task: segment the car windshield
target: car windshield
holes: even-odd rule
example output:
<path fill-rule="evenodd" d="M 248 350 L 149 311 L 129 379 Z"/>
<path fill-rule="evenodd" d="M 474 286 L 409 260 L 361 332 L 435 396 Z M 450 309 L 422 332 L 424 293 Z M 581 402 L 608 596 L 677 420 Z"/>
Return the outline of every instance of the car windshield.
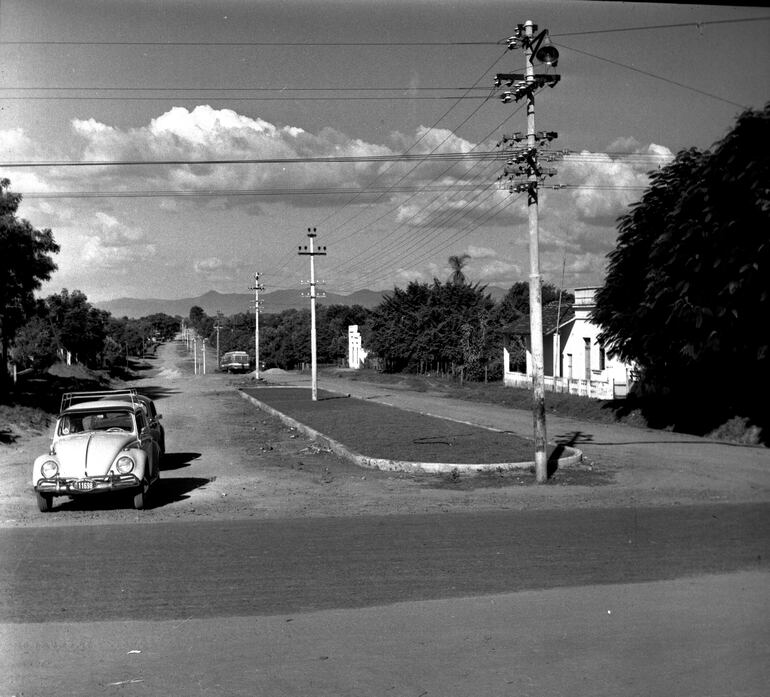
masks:
<path fill-rule="evenodd" d="M 116 409 L 106 409 L 66 414 L 60 418 L 58 435 L 68 435 L 76 433 L 114 430 L 130 432 L 134 431 L 134 421 L 132 415 L 129 411 Z"/>

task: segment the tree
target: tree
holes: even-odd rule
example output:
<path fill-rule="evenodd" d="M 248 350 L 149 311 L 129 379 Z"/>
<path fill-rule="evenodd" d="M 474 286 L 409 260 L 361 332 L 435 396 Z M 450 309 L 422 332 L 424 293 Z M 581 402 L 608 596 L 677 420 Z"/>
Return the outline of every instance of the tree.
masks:
<path fill-rule="evenodd" d="M 50 255 L 58 253 L 60 248 L 54 239 L 50 229 L 37 230 L 26 220 L 17 218 L 16 213 L 21 200 L 21 195 L 9 192 L 10 183 L 9 179 L 0 179 L 0 262 L 0 344 L 2 363 L 0 382 L 4 382 L 7 378 L 5 367 L 7 363 L 8 349 L 17 329 L 25 322 L 35 304 L 34 294 L 57 268 Z"/>
<path fill-rule="evenodd" d="M 467 365 L 477 375 L 489 358 L 490 344 L 485 340 L 481 349 L 477 337 L 486 337 L 488 322 L 494 303 L 482 286 L 448 282 L 444 284 L 435 279 L 432 285 L 410 282 L 405 290 L 396 287 L 372 313 L 367 332 L 367 344 L 385 363 L 385 370 L 396 372 L 404 370 L 412 372 L 433 371 L 454 372 Z M 467 336 L 469 341 L 463 342 L 463 336 Z"/>
<path fill-rule="evenodd" d="M 770 333 L 766 325 L 770 312 L 770 147 L 770 104 L 762 110 L 744 112 L 728 135 L 707 152 L 692 149 L 680 152 L 670 164 L 653 173 L 646 193 L 619 222 L 618 246 L 608 255 L 608 272 L 604 286 L 598 291 L 593 318 L 602 328 L 601 340 L 627 361 L 639 365 L 642 390 L 658 411 L 659 418 L 683 430 L 708 430 L 731 416 L 744 416 L 767 426 L 766 398 L 770 383 Z"/>
<path fill-rule="evenodd" d="M 85 294 L 79 290 L 68 291 L 65 287 L 61 292 L 47 297 L 45 302 L 48 315 L 57 335 L 60 346 L 71 352 L 79 362 L 96 368 L 100 363 L 106 335 L 109 313 L 94 307 L 89 303 Z"/>
<path fill-rule="evenodd" d="M 452 272 L 449 279 L 449 283 L 460 285 L 466 283 L 466 277 L 462 270 L 466 265 L 471 256 L 466 253 L 466 254 L 450 256 L 448 260 Z"/>
<path fill-rule="evenodd" d="M 180 326 L 180 318 L 171 316 L 164 313 L 154 313 L 143 318 L 151 327 L 154 333 L 160 341 L 167 341 L 173 339 L 179 330 Z"/>
<path fill-rule="evenodd" d="M 370 313 L 367 309 L 359 305 L 348 306 L 342 305 L 322 305 L 319 309 L 317 319 L 318 362 L 324 364 L 346 362 L 348 355 L 348 329 L 350 325 L 363 325 L 367 320 Z"/>
<path fill-rule="evenodd" d="M 50 321 L 47 317 L 35 315 L 15 332 L 11 355 L 15 363 L 23 368 L 45 369 L 57 361 L 57 352 L 58 340 Z"/>

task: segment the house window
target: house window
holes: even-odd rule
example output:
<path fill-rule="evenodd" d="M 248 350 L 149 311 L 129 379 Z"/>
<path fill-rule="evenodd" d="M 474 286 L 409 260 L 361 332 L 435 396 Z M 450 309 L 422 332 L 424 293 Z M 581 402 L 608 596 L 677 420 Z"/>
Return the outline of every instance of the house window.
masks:
<path fill-rule="evenodd" d="M 591 346 L 591 340 L 589 337 L 585 337 L 584 340 L 585 346 L 584 350 L 585 362 L 584 361 L 585 369 L 584 374 L 585 380 L 590 381 L 591 379 L 591 354 L 590 350 Z"/>
<path fill-rule="evenodd" d="M 567 353 L 567 379 L 570 380 L 573 378 L 573 358 L 571 353 Z"/>
<path fill-rule="evenodd" d="M 605 348 L 600 343 L 599 348 L 599 370 L 604 372 L 606 365 L 606 359 Z"/>

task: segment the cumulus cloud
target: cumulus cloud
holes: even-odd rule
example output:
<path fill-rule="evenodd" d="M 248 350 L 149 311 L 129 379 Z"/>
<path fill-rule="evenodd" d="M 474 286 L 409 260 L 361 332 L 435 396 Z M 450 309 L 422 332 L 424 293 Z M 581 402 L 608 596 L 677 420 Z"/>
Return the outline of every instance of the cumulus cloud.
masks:
<path fill-rule="evenodd" d="M 611 153 L 593 153 L 586 151 L 566 157 L 559 169 L 560 179 L 578 187 L 571 195 L 577 218 L 597 225 L 614 226 L 618 217 L 624 214 L 632 202 L 637 201 L 649 182 L 649 171 L 673 159 L 669 148 L 653 144 L 643 147 L 633 138 L 617 139 L 610 147 Z"/>
<path fill-rule="evenodd" d="M 143 231 L 120 222 L 114 217 L 102 212 L 95 212 L 91 220 L 79 226 L 80 230 L 71 235 L 69 241 L 70 253 L 74 253 L 89 270 L 109 270 L 115 272 L 136 274 L 140 264 L 149 260 L 155 255 L 156 247 L 147 238 Z"/>
<path fill-rule="evenodd" d="M 193 261 L 193 270 L 197 276 L 204 279 L 208 282 L 220 284 L 230 282 L 247 277 L 248 269 L 242 260 L 236 259 L 223 260 L 222 258 L 215 256 L 211 256 Z"/>
<path fill-rule="evenodd" d="M 353 157 L 391 154 L 389 147 L 351 138 L 331 128 L 324 128 L 316 135 L 294 126 L 277 126 L 262 119 L 244 116 L 230 109 L 215 109 L 204 104 L 191 110 L 181 107 L 174 107 L 141 127 L 124 130 L 93 120 L 73 120 L 72 127 L 81 144 L 83 160 L 210 160 L 287 159 L 310 157 Z M 170 165 L 165 168 L 135 168 L 118 171 L 114 184 L 129 188 L 144 183 L 143 187 L 190 191 L 230 189 L 323 187 L 355 187 L 377 176 L 378 163 L 331 162 L 320 166 L 316 163 L 232 164 Z M 116 175 L 109 168 L 100 168 L 99 174 L 103 183 Z"/>

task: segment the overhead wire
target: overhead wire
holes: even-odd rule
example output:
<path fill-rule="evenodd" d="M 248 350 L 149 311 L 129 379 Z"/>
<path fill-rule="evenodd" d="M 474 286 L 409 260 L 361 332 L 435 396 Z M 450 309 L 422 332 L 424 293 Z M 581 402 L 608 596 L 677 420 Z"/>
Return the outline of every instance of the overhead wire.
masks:
<path fill-rule="evenodd" d="M 743 109 L 747 109 L 747 106 L 691 86 L 632 66 L 585 51 L 568 46 L 560 42 L 554 44 L 558 46 L 598 60 L 603 61 L 664 82 L 714 99 Z"/>
<path fill-rule="evenodd" d="M 36 46 L 42 45 L 59 46 L 146 46 L 169 47 L 358 47 L 438 47 L 499 45 L 507 40 L 459 41 L 309 41 L 120 41 L 21 39 L 0 40 L 0 45 L 17 46 L 25 45 Z M 653 31 L 689 27 L 698 28 L 713 25 L 762 22 L 770 20 L 770 16 L 765 16 L 694 21 L 588 30 L 572 32 L 551 33 L 552 36 L 576 36 L 618 33 L 634 31 Z"/>
<path fill-rule="evenodd" d="M 305 43 L 299 44 L 291 43 L 257 43 L 253 42 L 231 43 L 207 42 L 203 44 L 183 42 L 176 43 L 162 42 L 41 42 L 0 42 L 0 44 L 36 43 L 99 45 L 265 45 L 374 45 L 389 46 L 418 45 L 490 45 L 491 42 L 409 42 L 403 43 L 399 42 L 361 43 L 357 42 L 326 44 L 328 43 Z M 0 163 L 4 166 L 82 166 L 111 164 L 116 165 L 151 165 L 158 164 L 175 165 L 214 164 L 234 164 L 238 162 L 253 164 L 263 164 L 269 161 L 200 160 L 202 161 L 126 162 L 106 163 L 102 162 L 80 163 Z M 586 34 L 644 30 L 683 26 L 698 26 L 737 22 L 766 21 L 769 17 L 730 20 L 635 27 L 556 34 L 551 34 L 552 37 L 574 36 Z M 642 164 L 646 162 L 660 162 L 662 155 L 657 155 L 596 153 L 588 155 L 572 153 L 567 153 L 563 158 L 568 161 L 593 162 L 603 162 L 607 156 L 630 159 L 634 158 L 637 163 Z M 724 102 L 740 107 L 744 106 L 709 93 L 657 75 L 568 46 L 563 46 L 566 50 L 571 50 L 669 83 L 681 87 L 694 91 Z M 277 193 L 255 190 L 225 190 L 224 195 L 281 195 L 286 192 Z M 222 192 L 147 192 L 148 195 L 223 195 Z M 596 186 L 590 187 L 585 185 L 575 186 L 563 185 L 559 188 L 601 188 L 607 190 L 634 189 L 643 187 Z M 296 159 L 295 162 L 356 161 L 352 159 L 338 160 L 334 158 L 313 158 L 311 159 Z M 381 196 L 387 193 L 405 193 L 406 187 L 395 188 L 389 187 L 376 193 Z M 432 183 L 422 188 L 422 192 L 440 190 Z M 312 193 L 341 193 L 333 189 L 320 189 Z M 112 192 L 116 195 L 122 196 L 143 195 L 142 193 Z M 355 190 L 355 196 L 362 196 L 373 192 Z M 110 192 L 95 192 L 93 196 L 110 195 Z M 484 159 L 478 158 L 474 167 L 479 166 Z M 452 168 L 461 160 L 456 160 L 448 169 Z M 354 193 L 352 189 L 348 191 L 340 190 L 344 193 Z M 407 99 L 421 98 L 414 96 L 406 96 Z M 369 157 L 359 161 L 372 161 Z M 289 190 L 294 195 L 299 190 Z M 450 100 L 454 97 L 444 97 Z M 36 194 L 26 194 L 31 197 Z M 403 161 L 407 158 L 399 158 Z M 389 160 L 394 162 L 399 160 Z"/>
<path fill-rule="evenodd" d="M 404 153 L 406 155 L 428 136 L 457 106 L 463 100 L 458 100 L 435 121 L 433 125 L 422 134 Z M 505 51 L 494 59 L 491 65 L 483 70 L 471 87 L 474 88 L 483 80 L 506 53 Z M 354 196 L 339 209 L 324 218 L 320 224 L 324 224 L 350 205 L 356 200 L 358 196 Z M 459 125 L 455 126 L 452 132 L 456 131 L 469 121 L 471 117 L 477 113 L 481 106 L 477 106 Z M 418 165 L 415 165 L 398 179 L 393 186 L 399 186 L 408 175 L 414 171 Z M 448 140 L 449 135 L 431 149 L 429 156 L 437 155 L 436 151 Z M 361 214 L 360 212 L 343 221 L 342 225 L 348 224 Z M 377 181 L 389 170 L 390 166 L 378 174 Z M 381 200 L 385 193 L 378 196 L 373 203 Z M 279 272 L 286 267 L 287 261 L 280 266 Z M 336 240 L 339 242 L 343 241 L 351 235 Z M 427 161 L 427 157 L 419 162 L 421 163 Z"/>

